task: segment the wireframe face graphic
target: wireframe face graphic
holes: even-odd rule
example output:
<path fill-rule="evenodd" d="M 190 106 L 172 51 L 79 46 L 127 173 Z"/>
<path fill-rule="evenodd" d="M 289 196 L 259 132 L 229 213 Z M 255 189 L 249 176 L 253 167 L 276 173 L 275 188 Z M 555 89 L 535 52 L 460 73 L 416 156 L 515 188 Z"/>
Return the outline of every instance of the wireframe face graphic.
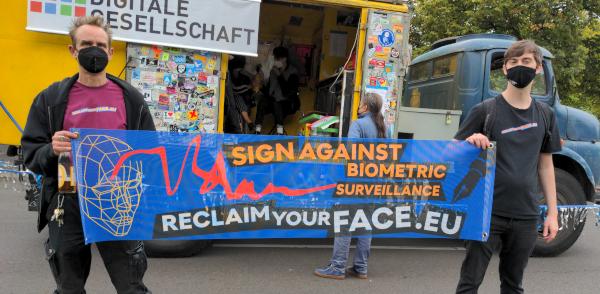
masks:
<path fill-rule="evenodd" d="M 78 175 L 79 180 L 80 202 L 84 215 L 106 231 L 115 236 L 124 236 L 128 234 L 133 222 L 142 195 L 142 161 L 127 160 L 122 166 L 113 180 L 111 176 L 116 164 L 122 155 L 133 150 L 130 146 L 119 139 L 102 135 L 94 135 L 83 138 L 77 153 L 77 163 L 84 167 L 82 173 Z"/>

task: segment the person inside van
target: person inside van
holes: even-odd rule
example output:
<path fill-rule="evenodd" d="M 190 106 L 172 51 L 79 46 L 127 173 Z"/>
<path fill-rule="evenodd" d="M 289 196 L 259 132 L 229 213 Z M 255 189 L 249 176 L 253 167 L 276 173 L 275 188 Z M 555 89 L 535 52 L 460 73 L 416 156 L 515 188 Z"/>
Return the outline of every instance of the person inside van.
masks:
<path fill-rule="evenodd" d="M 273 113 L 276 125 L 275 134 L 280 135 L 286 134 L 283 126 L 285 117 L 298 111 L 300 107 L 299 92 L 299 76 L 296 68 L 289 63 L 289 52 L 287 48 L 279 46 L 273 49 L 274 63 L 269 76 L 267 84 L 263 89 L 263 94 L 260 98 L 257 105 L 257 111 L 255 123 L 255 130 L 258 135 L 262 132 L 262 125 L 265 115 L 269 113 Z"/>
<path fill-rule="evenodd" d="M 252 79 L 249 73 L 244 71 L 246 61 L 244 56 L 231 56 L 228 65 L 228 72 L 226 84 L 226 90 L 225 111 L 226 115 L 224 128 L 226 133 L 237 133 L 235 134 L 247 133 L 254 127 L 249 113 L 254 104 L 253 101 Z"/>

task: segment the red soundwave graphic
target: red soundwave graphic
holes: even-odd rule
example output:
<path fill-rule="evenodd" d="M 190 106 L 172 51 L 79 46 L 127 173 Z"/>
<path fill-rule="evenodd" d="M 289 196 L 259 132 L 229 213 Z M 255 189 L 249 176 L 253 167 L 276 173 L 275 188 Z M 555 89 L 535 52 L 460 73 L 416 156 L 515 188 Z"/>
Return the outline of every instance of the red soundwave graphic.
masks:
<path fill-rule="evenodd" d="M 161 161 L 162 171 L 165 183 L 165 187 L 167 195 L 172 196 L 177 192 L 182 179 L 189 154 L 192 147 L 195 147 L 192 162 L 192 173 L 204 181 L 199 191 L 200 194 L 206 194 L 219 186 L 223 187 L 227 200 L 236 200 L 246 196 L 253 200 L 258 200 L 269 194 L 281 193 L 286 196 L 301 196 L 316 192 L 327 190 L 334 188 L 337 184 L 331 184 L 323 186 L 303 189 L 293 189 L 283 186 L 276 186 L 270 182 L 259 194 L 255 189 L 254 182 L 243 179 L 234 191 L 227 178 L 224 157 L 221 150 L 218 154 L 213 166 L 210 171 L 206 171 L 199 168 L 197 164 L 198 155 L 200 150 L 201 135 L 193 138 L 188 146 L 182 163 L 180 168 L 178 177 L 174 187 L 171 186 L 171 179 L 168 166 L 168 162 L 165 147 L 160 147 L 144 150 L 137 150 L 131 151 L 123 155 L 117 163 L 111 175 L 111 179 L 115 178 L 125 161 L 131 157 L 142 154 L 151 155 L 158 155 Z"/>

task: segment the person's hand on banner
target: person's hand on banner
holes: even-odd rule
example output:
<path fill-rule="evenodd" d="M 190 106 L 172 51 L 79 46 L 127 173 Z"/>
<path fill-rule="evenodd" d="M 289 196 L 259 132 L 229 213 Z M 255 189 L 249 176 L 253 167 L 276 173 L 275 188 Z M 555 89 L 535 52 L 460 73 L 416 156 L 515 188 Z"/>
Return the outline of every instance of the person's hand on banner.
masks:
<path fill-rule="evenodd" d="M 486 149 L 491 146 L 489 145 L 491 144 L 488 138 L 484 135 L 480 133 L 475 133 L 466 139 L 466 141 L 475 146 L 482 149 Z"/>
<path fill-rule="evenodd" d="M 71 139 L 76 139 L 78 136 L 78 134 L 63 130 L 55 133 L 52 138 L 52 148 L 55 155 L 58 155 L 63 152 L 70 152 L 71 150 Z"/>

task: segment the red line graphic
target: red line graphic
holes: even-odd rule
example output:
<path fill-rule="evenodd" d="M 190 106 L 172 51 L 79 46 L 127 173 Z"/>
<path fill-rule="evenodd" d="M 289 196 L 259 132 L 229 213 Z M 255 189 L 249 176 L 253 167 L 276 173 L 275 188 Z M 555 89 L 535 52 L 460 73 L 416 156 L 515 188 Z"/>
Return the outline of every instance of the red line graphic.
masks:
<path fill-rule="evenodd" d="M 234 191 L 229 182 L 226 175 L 225 161 L 221 150 L 218 154 L 215 163 L 210 171 L 204 171 L 197 166 L 198 155 L 200 150 L 201 135 L 193 138 L 189 144 L 180 168 L 178 177 L 174 187 L 172 188 L 170 175 L 168 165 L 166 150 L 163 146 L 145 150 L 137 150 L 131 151 L 123 155 L 116 164 L 111 176 L 111 180 L 115 178 L 125 161 L 133 156 L 142 154 L 151 155 L 158 155 L 160 159 L 166 188 L 167 195 L 171 196 L 176 193 L 182 180 L 183 174 L 191 148 L 195 146 L 192 162 L 192 173 L 205 181 L 200 188 L 199 193 L 204 194 L 209 192 L 219 186 L 222 186 L 228 200 L 235 200 L 240 199 L 246 195 L 253 200 L 258 200 L 269 194 L 280 193 L 287 196 L 301 196 L 312 193 L 327 190 L 334 188 L 337 184 L 330 184 L 325 186 L 302 189 L 293 189 L 282 186 L 276 186 L 270 183 L 259 193 L 255 190 L 254 182 L 243 179 Z"/>

